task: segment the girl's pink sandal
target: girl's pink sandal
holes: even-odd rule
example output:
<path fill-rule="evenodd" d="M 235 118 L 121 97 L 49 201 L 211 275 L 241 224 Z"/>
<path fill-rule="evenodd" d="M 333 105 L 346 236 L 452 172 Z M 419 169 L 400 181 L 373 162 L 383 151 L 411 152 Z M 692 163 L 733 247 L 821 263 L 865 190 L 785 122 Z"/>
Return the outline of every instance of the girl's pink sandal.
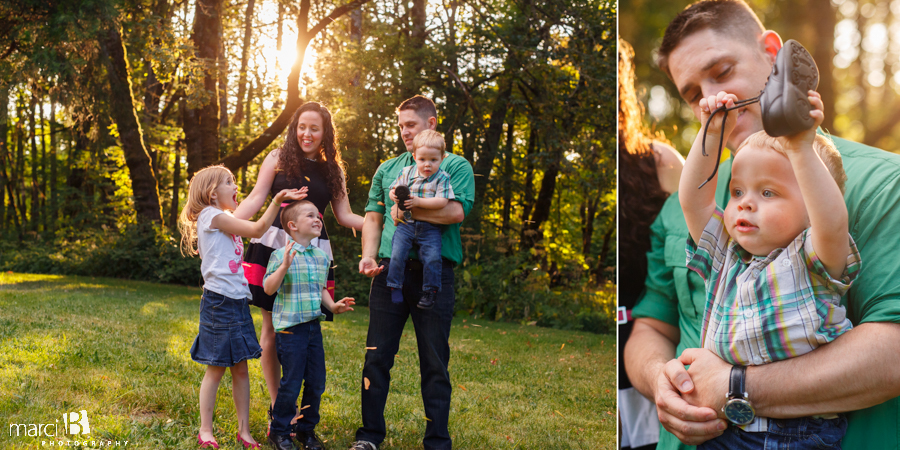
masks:
<path fill-rule="evenodd" d="M 259 449 L 261 444 L 257 443 L 251 443 L 244 440 L 241 436 L 239 432 L 236 435 L 238 440 L 242 443 L 245 449 L 249 448 L 254 449 Z"/>
<path fill-rule="evenodd" d="M 215 441 L 203 441 L 199 433 L 198 433 L 197 437 L 200 448 L 205 448 L 210 447 L 215 449 L 219 449 L 219 444 Z"/>

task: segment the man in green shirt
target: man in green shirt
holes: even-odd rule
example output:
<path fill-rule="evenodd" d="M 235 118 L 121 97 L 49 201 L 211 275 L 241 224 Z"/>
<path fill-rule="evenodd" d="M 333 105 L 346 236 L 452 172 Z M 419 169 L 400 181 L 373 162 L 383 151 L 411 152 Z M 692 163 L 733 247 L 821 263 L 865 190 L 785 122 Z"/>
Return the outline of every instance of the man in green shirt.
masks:
<path fill-rule="evenodd" d="M 900 156 L 835 137 L 848 178 L 845 199 L 848 208 L 850 229 L 864 261 L 859 277 L 843 301 L 855 328 L 830 344 L 797 358 L 746 369 L 746 392 L 759 417 L 786 418 L 850 411 L 848 429 L 841 446 L 846 449 L 900 449 L 900 322 L 900 264 L 896 256 L 900 250 Z M 688 233 L 677 196 L 670 197 L 652 226 L 645 295 L 633 312 L 636 321 L 624 355 L 625 367 L 636 389 L 655 401 L 663 428 L 658 449 L 688 448 L 720 435 L 727 425 L 722 415 L 732 367 L 705 349 L 697 349 L 705 304 L 705 287 L 699 276 L 685 267 L 685 245 Z M 753 12 L 741 0 L 706 0 L 689 6 L 670 23 L 660 48 L 658 61 L 699 118 L 699 99 L 723 91 L 736 94 L 740 99 L 755 97 L 763 87 L 782 41 L 776 32 L 765 30 Z M 737 111 L 738 123 L 727 146 L 734 149 L 749 135 L 762 129 L 759 103 Z M 731 160 L 722 163 L 715 201 L 722 207 L 728 202 Z"/>
<path fill-rule="evenodd" d="M 465 158 L 448 152 L 440 166 L 449 176 L 455 198 L 443 209 L 435 210 L 413 208 L 406 215 L 395 206 L 389 195 L 390 186 L 403 168 L 415 164 L 412 152 L 414 137 L 423 130 L 436 128 L 437 116 L 434 102 L 418 95 L 403 102 L 397 109 L 400 133 L 408 152 L 384 162 L 377 170 L 370 189 L 362 235 L 362 257 L 359 264 L 359 272 L 373 278 L 369 301 L 370 319 L 366 344 L 367 350 L 362 376 L 362 427 L 358 429 L 351 450 L 376 450 L 386 437 L 384 410 L 390 384 L 390 370 L 395 360 L 404 326 L 411 316 L 415 330 L 420 361 L 421 387 L 426 419 L 423 443 L 425 449 L 449 450 L 453 447 L 448 428 L 451 393 L 452 389 L 448 369 L 450 352 L 449 336 L 455 301 L 453 266 L 462 262 L 463 256 L 459 225 L 472 208 L 474 201 L 474 178 L 472 166 Z M 419 220 L 441 225 L 442 289 L 436 296 L 434 309 L 426 310 L 417 307 L 422 287 L 422 266 L 413 252 L 406 266 L 402 303 L 392 303 L 391 290 L 386 283 L 396 220 Z"/>

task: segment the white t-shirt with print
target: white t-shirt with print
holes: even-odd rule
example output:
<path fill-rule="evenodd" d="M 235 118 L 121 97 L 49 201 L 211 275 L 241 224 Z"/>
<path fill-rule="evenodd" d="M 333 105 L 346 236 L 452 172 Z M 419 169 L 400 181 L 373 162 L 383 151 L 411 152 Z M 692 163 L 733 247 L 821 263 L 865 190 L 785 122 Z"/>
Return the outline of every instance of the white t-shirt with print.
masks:
<path fill-rule="evenodd" d="M 201 270 L 204 281 L 204 288 L 219 294 L 235 299 L 251 298 L 251 294 L 243 270 L 242 263 L 244 247 L 241 237 L 223 232 L 211 226 L 211 222 L 214 217 L 225 212 L 213 206 L 209 206 L 201 211 L 197 221 L 198 249 L 201 259 Z"/>

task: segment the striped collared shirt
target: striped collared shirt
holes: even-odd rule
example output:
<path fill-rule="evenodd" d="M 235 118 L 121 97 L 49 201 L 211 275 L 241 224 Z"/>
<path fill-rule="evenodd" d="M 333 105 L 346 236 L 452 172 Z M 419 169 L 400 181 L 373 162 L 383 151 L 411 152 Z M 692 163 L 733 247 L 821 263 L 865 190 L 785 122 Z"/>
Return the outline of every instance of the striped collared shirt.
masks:
<path fill-rule="evenodd" d="M 441 169 L 436 172 L 427 178 L 423 177 L 418 173 L 416 164 L 402 169 L 400 174 L 397 179 L 391 184 L 390 190 L 401 184 L 409 187 L 411 195 L 420 198 L 430 198 L 439 197 L 446 198 L 451 200 L 455 198 L 448 173 Z"/>
<path fill-rule="evenodd" d="M 701 333 L 701 344 L 731 364 L 759 365 L 799 356 L 833 340 L 852 326 L 840 301 L 859 272 L 861 264 L 859 253 L 851 236 L 846 268 L 839 281 L 830 276 L 812 248 L 811 228 L 807 229 L 785 248 L 776 249 L 764 257 L 751 255 L 726 233 L 722 209 L 718 207 L 703 231 L 696 249 L 689 237 L 687 248 L 687 267 L 701 275 L 706 283 L 707 301 Z"/>
<path fill-rule="evenodd" d="M 272 317 L 273 325 L 276 332 L 281 331 L 292 326 L 318 319 L 322 314 L 321 308 L 322 292 L 326 285 L 329 266 L 329 259 L 325 252 L 312 245 L 304 247 L 294 241 L 294 245 L 291 250 L 294 256 L 290 266 L 277 293 L 273 306 Z M 277 249 L 271 254 L 264 279 L 268 277 L 277 270 L 284 260 L 284 247 Z"/>

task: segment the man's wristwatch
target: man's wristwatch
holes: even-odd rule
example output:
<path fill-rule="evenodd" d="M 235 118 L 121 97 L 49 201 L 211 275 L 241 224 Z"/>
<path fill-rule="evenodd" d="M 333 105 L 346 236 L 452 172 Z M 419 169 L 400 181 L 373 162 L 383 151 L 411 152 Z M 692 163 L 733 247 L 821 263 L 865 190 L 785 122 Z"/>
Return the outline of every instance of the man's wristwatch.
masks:
<path fill-rule="evenodd" d="M 733 366 L 730 375 L 729 390 L 726 396 L 726 402 L 723 408 L 723 412 L 728 420 L 737 425 L 745 425 L 751 423 L 755 417 L 755 411 L 748 397 L 745 386 L 746 366 Z"/>
<path fill-rule="evenodd" d="M 412 214 L 410 210 L 404 210 L 403 213 L 403 219 L 408 222 L 412 220 Z"/>

